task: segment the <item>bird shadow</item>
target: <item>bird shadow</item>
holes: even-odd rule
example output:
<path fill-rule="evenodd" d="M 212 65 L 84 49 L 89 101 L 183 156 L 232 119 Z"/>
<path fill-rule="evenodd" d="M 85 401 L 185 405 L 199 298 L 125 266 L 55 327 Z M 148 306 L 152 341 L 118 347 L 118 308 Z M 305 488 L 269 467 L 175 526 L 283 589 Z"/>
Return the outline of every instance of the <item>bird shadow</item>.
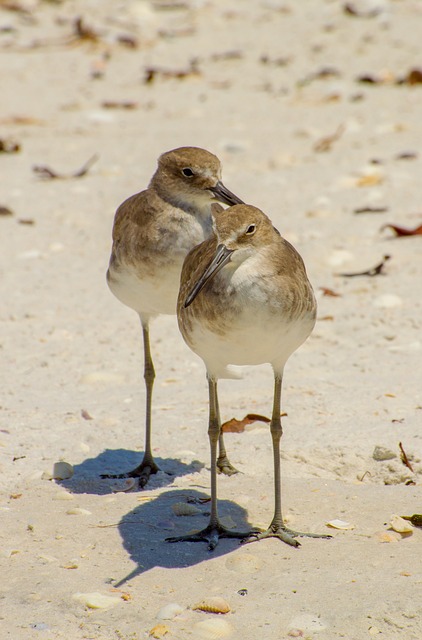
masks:
<path fill-rule="evenodd" d="M 73 467 L 73 476 L 58 483 L 72 493 L 80 494 L 84 493 L 102 495 L 113 493 L 119 490 L 124 490 L 124 480 L 100 478 L 102 473 L 117 474 L 134 469 L 142 460 L 142 453 L 124 449 L 107 449 L 94 458 L 89 458 Z M 168 486 L 172 484 L 175 478 L 199 472 L 205 465 L 197 460 L 187 463 L 175 458 L 162 458 L 158 457 L 154 459 L 161 470 L 150 477 L 147 488 L 154 489 Z"/>
<path fill-rule="evenodd" d="M 166 491 L 135 508 L 123 517 L 117 526 L 123 541 L 123 545 L 136 567 L 126 576 L 113 583 L 114 587 L 118 587 L 155 567 L 159 567 L 172 569 L 189 567 L 231 552 L 239 546 L 239 539 L 222 539 L 214 550 L 210 552 L 205 542 L 185 542 L 169 543 L 164 540 L 168 537 L 182 535 L 205 528 L 208 524 L 210 507 L 210 499 L 207 494 L 194 490 L 186 489 Z M 229 528 L 247 532 L 251 529 L 246 510 L 230 500 L 219 500 L 218 504 L 220 520 Z M 197 513 L 184 517 L 176 515 L 182 505 L 197 507 Z"/>

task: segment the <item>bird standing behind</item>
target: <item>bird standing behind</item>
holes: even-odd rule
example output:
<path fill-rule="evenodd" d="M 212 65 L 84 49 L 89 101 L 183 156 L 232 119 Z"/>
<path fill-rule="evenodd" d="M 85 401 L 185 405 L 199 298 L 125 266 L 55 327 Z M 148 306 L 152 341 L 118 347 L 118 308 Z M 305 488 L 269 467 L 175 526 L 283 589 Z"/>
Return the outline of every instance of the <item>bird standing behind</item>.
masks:
<path fill-rule="evenodd" d="M 177 309 L 179 327 L 188 346 L 203 359 L 206 367 L 209 390 L 209 436 L 211 452 L 211 512 L 209 524 L 205 529 L 192 535 L 168 538 L 169 542 L 206 540 L 211 551 L 222 537 L 238 538 L 249 541 L 275 536 L 291 546 L 299 546 L 297 536 L 330 537 L 297 532 L 286 528 L 282 517 L 281 504 L 280 457 L 281 421 L 281 388 L 284 366 L 290 355 L 305 341 L 312 331 L 316 317 L 316 300 L 301 257 L 291 244 L 281 237 L 267 216 L 257 208 L 243 204 L 224 209 L 214 203 L 213 214 L 215 235 L 191 251 L 186 258 L 183 267 Z M 218 378 L 227 377 L 228 365 L 256 365 L 270 362 L 274 372 L 274 396 L 271 426 L 274 460 L 275 509 L 273 519 L 266 531 L 240 532 L 226 529 L 219 521 L 217 507 L 216 450 L 221 428 L 217 390 Z"/>
<path fill-rule="evenodd" d="M 151 444 L 151 418 L 152 396 L 155 373 L 150 349 L 149 326 L 151 319 L 160 314 L 175 314 L 182 265 L 187 252 L 212 234 L 211 215 L 211 203 L 218 201 L 230 205 L 243 202 L 227 189 L 221 181 L 221 164 L 217 157 L 204 149 L 193 147 L 182 147 L 162 154 L 158 160 L 158 166 L 147 189 L 130 197 L 119 206 L 115 216 L 113 230 L 113 243 L 107 277 L 109 288 L 120 301 L 137 312 L 141 320 L 144 349 L 144 375 L 146 387 L 146 417 L 144 458 L 139 466 L 129 472 L 116 475 L 105 474 L 101 477 L 137 477 L 141 488 L 146 485 L 151 474 L 157 473 L 158 467 L 153 458 Z M 224 441 L 220 439 L 219 469 L 229 475 L 237 471 L 229 462 L 224 447 Z"/>

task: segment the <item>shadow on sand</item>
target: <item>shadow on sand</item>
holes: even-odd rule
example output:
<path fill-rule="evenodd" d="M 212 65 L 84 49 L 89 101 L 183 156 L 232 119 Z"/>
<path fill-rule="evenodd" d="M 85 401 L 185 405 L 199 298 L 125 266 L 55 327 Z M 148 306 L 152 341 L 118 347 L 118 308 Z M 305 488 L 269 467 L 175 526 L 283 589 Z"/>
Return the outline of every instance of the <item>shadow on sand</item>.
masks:
<path fill-rule="evenodd" d="M 202 492 L 187 489 L 181 490 L 166 491 L 134 509 L 122 518 L 118 526 L 124 547 L 136 565 L 132 572 L 119 580 L 112 586 L 119 587 L 139 575 L 157 566 L 165 568 L 185 568 L 231 552 L 239 547 L 239 539 L 221 539 L 214 551 L 210 552 L 205 542 L 187 542 L 169 543 L 165 541 L 166 537 L 181 535 L 204 528 L 208 523 L 210 504 L 208 495 Z M 219 517 L 230 528 L 246 531 L 251 529 L 245 509 L 229 500 L 219 500 Z M 185 517 L 176 516 L 172 506 L 178 503 L 194 505 L 198 510 L 198 514 Z"/>
<path fill-rule="evenodd" d="M 74 466 L 74 475 L 69 479 L 64 480 L 58 483 L 72 493 L 84 493 L 102 495 L 115 492 L 116 483 L 123 483 L 123 480 L 103 479 L 99 476 L 103 473 L 116 474 L 131 470 L 137 466 L 142 459 L 142 453 L 121 449 L 112 450 L 106 449 L 96 457 L 87 459 L 80 464 Z M 150 477 L 147 489 L 165 487 L 172 484 L 175 478 L 198 472 L 204 467 L 204 463 L 194 460 L 188 464 L 173 458 L 158 458 L 154 458 L 160 469 L 158 473 Z"/>

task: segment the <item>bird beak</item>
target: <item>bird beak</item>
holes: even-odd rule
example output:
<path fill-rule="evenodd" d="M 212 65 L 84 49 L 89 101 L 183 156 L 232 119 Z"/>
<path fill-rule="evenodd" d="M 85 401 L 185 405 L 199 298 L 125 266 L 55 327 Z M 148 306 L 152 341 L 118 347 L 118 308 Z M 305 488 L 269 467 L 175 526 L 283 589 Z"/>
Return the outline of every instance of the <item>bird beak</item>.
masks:
<path fill-rule="evenodd" d="M 225 187 L 225 185 L 220 181 L 218 181 L 217 184 L 209 189 L 214 195 L 216 199 L 230 206 L 237 204 L 245 204 L 243 201 Z"/>
<path fill-rule="evenodd" d="M 194 300 L 207 283 L 211 279 L 230 261 L 233 250 L 229 249 L 221 243 L 217 248 L 213 259 L 210 264 L 196 283 L 187 297 L 184 304 L 184 308 L 187 308 Z"/>

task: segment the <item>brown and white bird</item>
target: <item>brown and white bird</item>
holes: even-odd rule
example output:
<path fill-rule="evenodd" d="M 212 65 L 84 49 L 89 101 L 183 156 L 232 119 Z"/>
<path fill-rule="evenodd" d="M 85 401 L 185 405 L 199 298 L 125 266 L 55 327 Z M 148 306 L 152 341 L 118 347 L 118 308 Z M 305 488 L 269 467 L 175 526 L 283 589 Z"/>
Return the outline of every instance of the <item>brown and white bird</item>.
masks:
<path fill-rule="evenodd" d="M 203 530 L 192 535 L 168 538 L 168 542 L 189 541 L 206 541 L 211 551 L 222 537 L 237 538 L 248 541 L 274 536 L 293 546 L 299 546 L 297 536 L 330 537 L 297 532 L 286 528 L 282 517 L 280 468 L 281 410 L 281 389 L 284 366 L 290 355 L 308 338 L 314 326 L 316 317 L 316 300 L 301 257 L 292 245 L 282 237 L 265 214 L 255 207 L 242 204 L 225 209 L 215 204 L 213 208 L 214 229 L 215 235 L 191 251 L 186 258 L 183 266 L 177 310 L 179 327 L 187 344 L 205 363 L 209 388 L 209 436 L 211 452 L 211 514 L 208 526 Z M 229 365 L 256 365 L 270 363 L 274 372 L 274 395 L 271 425 L 274 460 L 274 488 L 275 506 L 273 519 L 266 531 L 239 532 L 226 529 L 218 519 L 217 500 L 216 451 L 221 428 L 217 390 L 217 379 L 226 377 Z"/>
<path fill-rule="evenodd" d="M 153 458 L 151 443 L 151 418 L 152 396 L 155 373 L 150 348 L 149 327 L 151 319 L 160 314 L 175 314 L 182 265 L 187 252 L 212 234 L 211 205 L 217 201 L 230 205 L 243 202 L 225 187 L 221 180 L 221 163 L 215 155 L 203 149 L 195 147 L 181 147 L 162 154 L 158 160 L 158 166 L 147 189 L 130 197 L 119 206 L 115 215 L 112 238 L 113 242 L 107 277 L 109 288 L 118 299 L 138 313 L 142 326 L 144 350 L 144 375 L 146 387 L 146 406 L 145 449 L 143 459 L 135 469 L 118 475 L 103 474 L 102 477 L 137 477 L 141 488 L 145 486 L 151 474 L 157 473 L 158 468 Z M 220 439 L 219 470 L 230 475 L 236 472 L 226 456 L 223 439 Z"/>

